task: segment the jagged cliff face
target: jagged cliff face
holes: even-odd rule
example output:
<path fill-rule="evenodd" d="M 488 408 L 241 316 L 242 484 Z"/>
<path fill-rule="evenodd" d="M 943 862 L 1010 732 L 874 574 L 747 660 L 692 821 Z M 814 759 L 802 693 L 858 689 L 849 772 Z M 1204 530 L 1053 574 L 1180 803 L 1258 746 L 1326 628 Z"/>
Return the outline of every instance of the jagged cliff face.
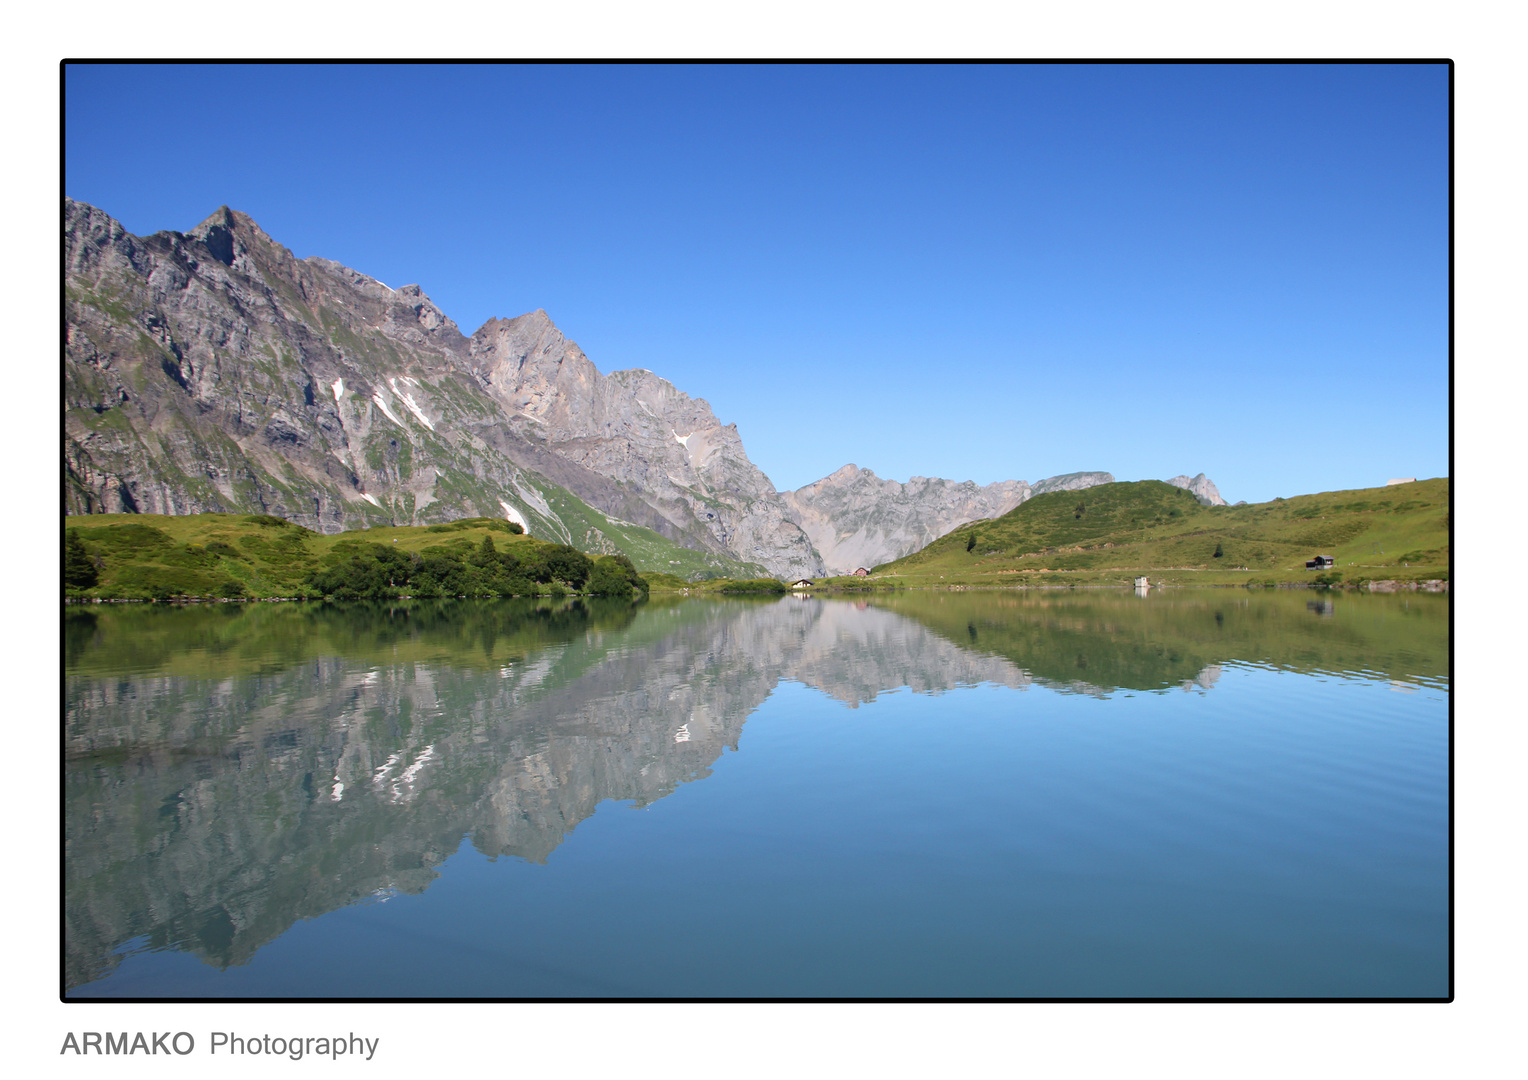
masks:
<path fill-rule="evenodd" d="M 327 532 L 389 519 L 428 519 L 435 486 L 435 468 L 412 460 L 418 435 L 388 413 L 405 413 L 398 379 L 457 380 L 452 356 L 466 343 L 458 331 L 416 288 L 397 291 L 323 260 L 297 260 L 242 215 L 223 209 L 189 233 L 133 237 L 100 210 L 70 201 L 66 208 L 66 501 L 68 511 L 181 513 L 245 509 L 276 513 Z M 489 482 L 510 482 L 510 462 L 488 462 Z"/>
<path fill-rule="evenodd" d="M 1202 472 L 1193 478 L 1183 475 L 1176 476 L 1165 482 L 1189 491 L 1194 494 L 1201 504 L 1208 506 L 1222 506 L 1226 504 L 1215 485 Z"/>
<path fill-rule="evenodd" d="M 779 577 L 818 572 L 820 564 L 802 531 L 788 520 L 766 477 L 748 460 L 734 426 L 721 426 L 707 405 L 648 372 L 600 373 L 542 312 L 488 324 L 469 339 L 414 285 L 394 289 L 324 258 L 297 259 L 245 215 L 223 208 L 190 232 L 134 237 L 101 210 L 69 200 L 66 205 L 65 512 L 265 511 L 327 533 L 388 523 L 423 524 L 470 516 L 505 516 L 528 525 L 532 533 L 601 552 L 615 546 L 570 499 L 689 547 L 764 567 Z"/>
<path fill-rule="evenodd" d="M 969 481 L 961 483 L 935 478 L 913 477 L 905 484 L 877 477 L 872 471 L 848 464 L 822 480 L 782 496 L 793 520 L 806 532 L 830 573 L 847 574 L 862 566 L 870 569 L 918 550 L 968 521 L 1001 516 L 1030 497 L 1032 488 L 1025 481 L 1003 481 L 980 487 Z"/>
<path fill-rule="evenodd" d="M 470 353 L 474 372 L 507 414 L 512 430 L 529 442 L 539 442 L 570 462 L 638 490 L 678 537 L 764 565 L 781 576 L 821 573 L 821 563 L 802 530 L 789 520 L 767 477 L 748 458 L 735 424 L 721 425 L 705 400 L 692 398 L 647 370 L 627 370 L 602 376 L 577 345 L 567 340 L 542 310 L 511 320 L 492 320 L 473 334 Z"/>

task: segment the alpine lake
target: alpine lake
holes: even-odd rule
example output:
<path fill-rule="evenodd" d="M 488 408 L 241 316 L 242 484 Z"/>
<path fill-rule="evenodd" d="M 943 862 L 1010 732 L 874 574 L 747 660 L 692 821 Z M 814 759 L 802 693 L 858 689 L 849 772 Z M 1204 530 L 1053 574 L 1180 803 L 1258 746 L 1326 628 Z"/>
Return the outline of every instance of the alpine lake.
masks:
<path fill-rule="evenodd" d="M 1450 995 L 1450 599 L 1446 595 L 1231 589 L 924 591 L 840 597 L 373 603 L 100 604 L 64 610 L 62 994 L 68 999 L 1447 999 Z"/>

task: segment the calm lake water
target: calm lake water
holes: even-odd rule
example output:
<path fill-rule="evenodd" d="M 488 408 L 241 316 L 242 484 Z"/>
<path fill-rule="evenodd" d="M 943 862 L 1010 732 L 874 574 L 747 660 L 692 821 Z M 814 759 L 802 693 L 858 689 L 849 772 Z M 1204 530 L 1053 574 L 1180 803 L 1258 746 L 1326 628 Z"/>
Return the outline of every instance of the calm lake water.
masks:
<path fill-rule="evenodd" d="M 101 605 L 64 612 L 64 987 L 68 997 L 854 998 L 1439 998 L 1449 995 L 1449 598 L 1226 590 L 915 593 L 872 599 L 654 600 L 645 604 L 456 601 L 339 607 L 307 604 Z"/>

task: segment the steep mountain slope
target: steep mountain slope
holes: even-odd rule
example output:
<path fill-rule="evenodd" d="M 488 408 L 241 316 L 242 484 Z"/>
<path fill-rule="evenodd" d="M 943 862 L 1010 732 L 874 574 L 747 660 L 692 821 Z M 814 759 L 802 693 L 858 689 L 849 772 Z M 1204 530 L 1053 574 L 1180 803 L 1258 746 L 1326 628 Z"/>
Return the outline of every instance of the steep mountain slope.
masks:
<path fill-rule="evenodd" d="M 275 514 L 324 533 L 384 524 L 425 524 L 469 516 L 502 516 L 525 523 L 532 532 L 603 552 L 620 546 L 610 532 L 637 525 L 683 546 L 787 576 L 819 571 L 819 561 L 801 530 L 787 519 L 768 479 L 748 460 L 734 426 L 722 426 L 706 405 L 645 370 L 602 375 L 541 311 L 512 320 L 492 320 L 469 339 L 415 284 L 395 289 L 324 258 L 297 259 L 246 216 L 224 207 L 190 232 L 134 237 L 99 209 L 70 200 L 65 207 L 65 509 L 67 513 L 252 511 Z"/>
<path fill-rule="evenodd" d="M 564 459 L 635 492 L 689 546 L 729 552 L 739 558 L 765 565 L 780 576 L 818 572 L 820 564 L 801 529 L 788 519 L 769 479 L 748 459 L 735 424 L 722 425 L 703 399 L 693 399 L 647 370 L 619 371 L 603 377 L 576 344 L 567 340 L 541 310 L 512 320 L 490 320 L 471 337 L 472 371 L 505 412 L 511 432 L 530 445 L 541 444 Z M 639 509 L 629 497 L 623 508 L 634 513 Z"/>

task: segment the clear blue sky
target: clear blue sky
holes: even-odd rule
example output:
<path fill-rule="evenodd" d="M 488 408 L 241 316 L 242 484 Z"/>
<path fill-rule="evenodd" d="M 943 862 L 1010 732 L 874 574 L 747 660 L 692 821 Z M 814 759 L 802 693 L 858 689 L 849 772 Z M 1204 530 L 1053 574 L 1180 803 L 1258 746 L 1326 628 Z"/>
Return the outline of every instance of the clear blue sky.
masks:
<path fill-rule="evenodd" d="M 986 482 L 1098 469 L 1128 480 L 1206 472 L 1230 501 L 1381 484 L 1392 477 L 1448 474 L 1448 70 L 1441 66 L 1038 66 L 875 67 L 432 66 L 69 67 L 65 82 L 65 193 L 106 210 L 134 233 L 190 228 L 223 203 L 247 213 L 299 256 L 324 255 L 396 286 L 415 281 L 469 334 L 486 319 L 544 308 L 602 371 L 648 367 L 737 424 L 750 456 L 781 489 L 803 486 L 850 461 L 897 480 L 916 474 Z"/>

